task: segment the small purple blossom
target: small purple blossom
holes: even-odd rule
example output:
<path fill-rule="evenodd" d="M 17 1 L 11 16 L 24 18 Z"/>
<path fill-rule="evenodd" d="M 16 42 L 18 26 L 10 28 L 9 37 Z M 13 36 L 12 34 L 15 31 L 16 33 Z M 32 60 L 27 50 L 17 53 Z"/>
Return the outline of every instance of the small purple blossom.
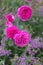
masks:
<path fill-rule="evenodd" d="M 35 55 L 39 50 L 40 52 L 40 49 L 43 49 L 43 45 L 42 38 L 38 37 L 32 40 L 31 41 L 30 45 L 28 49 L 28 53 L 31 55 Z"/>
<path fill-rule="evenodd" d="M 43 31 L 42 34 L 43 36 Z"/>
<path fill-rule="evenodd" d="M 6 56 L 7 54 L 7 56 L 11 54 L 12 53 L 8 50 L 4 50 L 2 45 L 1 47 L 0 45 L 0 56 Z"/>
<path fill-rule="evenodd" d="M 41 16 L 43 16 L 43 6 L 40 6 L 38 10 L 38 14 Z"/>

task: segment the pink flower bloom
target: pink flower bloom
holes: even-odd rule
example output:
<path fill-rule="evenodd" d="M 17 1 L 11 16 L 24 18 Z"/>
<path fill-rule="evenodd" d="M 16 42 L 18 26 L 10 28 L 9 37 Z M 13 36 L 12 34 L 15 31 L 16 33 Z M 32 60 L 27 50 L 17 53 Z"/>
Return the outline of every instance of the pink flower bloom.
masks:
<path fill-rule="evenodd" d="M 6 15 L 6 19 L 10 22 L 14 22 L 15 18 L 11 13 L 10 13 Z"/>
<path fill-rule="evenodd" d="M 33 1 L 31 0 L 24 0 L 27 2 Z"/>
<path fill-rule="evenodd" d="M 20 33 L 15 35 L 14 40 L 15 40 L 15 44 L 20 47 L 25 47 L 27 44 L 28 46 L 28 44 L 31 40 L 31 35 L 26 31 L 21 31 Z"/>
<path fill-rule="evenodd" d="M 6 33 L 7 37 L 12 39 L 15 35 L 16 34 L 20 31 L 19 30 L 16 26 L 13 26 L 6 28 Z"/>
<path fill-rule="evenodd" d="M 8 27 L 14 26 L 13 25 L 11 22 L 7 21 L 6 24 L 7 28 Z"/>
<path fill-rule="evenodd" d="M 20 19 L 24 21 L 25 21 L 29 20 L 32 16 L 32 12 L 33 12 L 31 7 L 27 5 L 22 5 L 24 6 L 21 6 L 18 10 L 17 14 Z"/>

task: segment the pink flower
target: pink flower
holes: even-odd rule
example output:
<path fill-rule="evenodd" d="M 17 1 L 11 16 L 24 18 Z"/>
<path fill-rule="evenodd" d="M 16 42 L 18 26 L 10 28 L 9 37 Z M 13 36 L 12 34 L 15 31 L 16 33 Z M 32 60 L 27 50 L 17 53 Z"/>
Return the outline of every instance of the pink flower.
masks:
<path fill-rule="evenodd" d="M 8 27 L 14 26 L 13 25 L 11 22 L 7 21 L 6 24 L 7 28 Z"/>
<path fill-rule="evenodd" d="M 28 44 L 31 40 L 31 35 L 26 31 L 21 31 L 20 33 L 15 35 L 14 40 L 15 40 L 15 44 L 20 47 L 25 47 L 27 44 L 28 46 Z"/>
<path fill-rule="evenodd" d="M 10 22 L 14 22 L 15 18 L 11 13 L 10 13 L 6 15 L 6 19 Z"/>
<path fill-rule="evenodd" d="M 25 21 L 29 20 L 32 16 L 32 12 L 33 12 L 31 7 L 27 5 L 22 5 L 24 6 L 21 6 L 18 10 L 17 14 L 20 19 L 24 21 Z"/>
<path fill-rule="evenodd" d="M 6 34 L 8 38 L 12 38 L 16 35 L 14 34 L 17 34 L 19 31 L 18 27 L 14 26 L 12 26 L 7 28 L 6 29 Z"/>
<path fill-rule="evenodd" d="M 31 0 L 24 0 L 27 2 L 33 1 Z"/>

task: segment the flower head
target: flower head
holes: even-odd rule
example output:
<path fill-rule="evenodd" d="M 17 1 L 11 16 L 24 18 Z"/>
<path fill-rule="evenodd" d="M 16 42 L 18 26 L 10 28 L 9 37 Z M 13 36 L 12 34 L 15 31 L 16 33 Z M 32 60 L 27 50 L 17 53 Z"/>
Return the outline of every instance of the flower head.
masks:
<path fill-rule="evenodd" d="M 30 2 L 32 0 L 25 0 L 26 2 Z"/>
<path fill-rule="evenodd" d="M 14 26 L 13 25 L 11 22 L 7 21 L 6 24 L 7 28 L 8 27 Z"/>
<path fill-rule="evenodd" d="M 13 26 L 6 28 L 6 35 L 9 37 L 7 38 L 12 38 L 16 35 L 14 34 L 17 34 L 19 31 L 18 27 L 14 26 Z"/>
<path fill-rule="evenodd" d="M 10 13 L 6 15 L 6 19 L 10 22 L 14 22 L 15 18 L 11 13 Z"/>
<path fill-rule="evenodd" d="M 25 21 L 29 20 L 32 16 L 32 8 L 31 7 L 27 5 L 25 5 L 21 6 L 18 10 L 18 14 L 17 12 L 19 18 L 24 21 Z"/>
<path fill-rule="evenodd" d="M 15 42 L 16 45 L 20 47 L 26 47 L 24 46 L 28 45 L 29 41 L 30 43 L 31 38 L 30 34 L 26 31 L 22 30 L 24 31 L 22 31 L 18 34 L 16 34 L 14 38 Z"/>

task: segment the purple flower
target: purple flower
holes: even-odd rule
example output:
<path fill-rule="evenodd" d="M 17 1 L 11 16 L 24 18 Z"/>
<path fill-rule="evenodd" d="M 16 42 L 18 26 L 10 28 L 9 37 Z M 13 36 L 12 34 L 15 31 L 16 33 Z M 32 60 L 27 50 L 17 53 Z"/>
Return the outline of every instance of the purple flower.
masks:
<path fill-rule="evenodd" d="M 39 51 L 41 50 L 39 49 L 43 49 L 43 45 L 42 38 L 38 37 L 36 38 L 32 40 L 31 39 L 30 47 L 27 49 L 28 53 L 28 54 L 33 55 L 34 55 Z"/>
<path fill-rule="evenodd" d="M 43 31 L 42 34 L 43 36 Z"/>
<path fill-rule="evenodd" d="M 43 16 L 43 6 L 41 6 L 38 10 L 38 14 L 42 16 Z"/>
<path fill-rule="evenodd" d="M 0 45 L 0 56 L 4 56 L 7 55 L 7 56 L 11 54 L 12 53 L 8 50 L 4 50 L 2 45 L 1 47 Z"/>
<path fill-rule="evenodd" d="M 43 43 L 41 38 L 39 37 L 37 37 L 37 38 L 31 41 L 31 48 L 43 48 Z"/>
<path fill-rule="evenodd" d="M 1 46 L 5 47 L 7 45 L 5 43 L 1 43 Z"/>
<path fill-rule="evenodd" d="M 18 65 L 26 65 L 27 61 L 26 63 L 26 56 L 25 55 L 21 55 L 23 56 L 21 57 L 16 58 L 15 63 L 13 64 Z"/>
<path fill-rule="evenodd" d="M 5 55 L 9 56 L 11 54 L 10 50 L 4 50 Z"/>

